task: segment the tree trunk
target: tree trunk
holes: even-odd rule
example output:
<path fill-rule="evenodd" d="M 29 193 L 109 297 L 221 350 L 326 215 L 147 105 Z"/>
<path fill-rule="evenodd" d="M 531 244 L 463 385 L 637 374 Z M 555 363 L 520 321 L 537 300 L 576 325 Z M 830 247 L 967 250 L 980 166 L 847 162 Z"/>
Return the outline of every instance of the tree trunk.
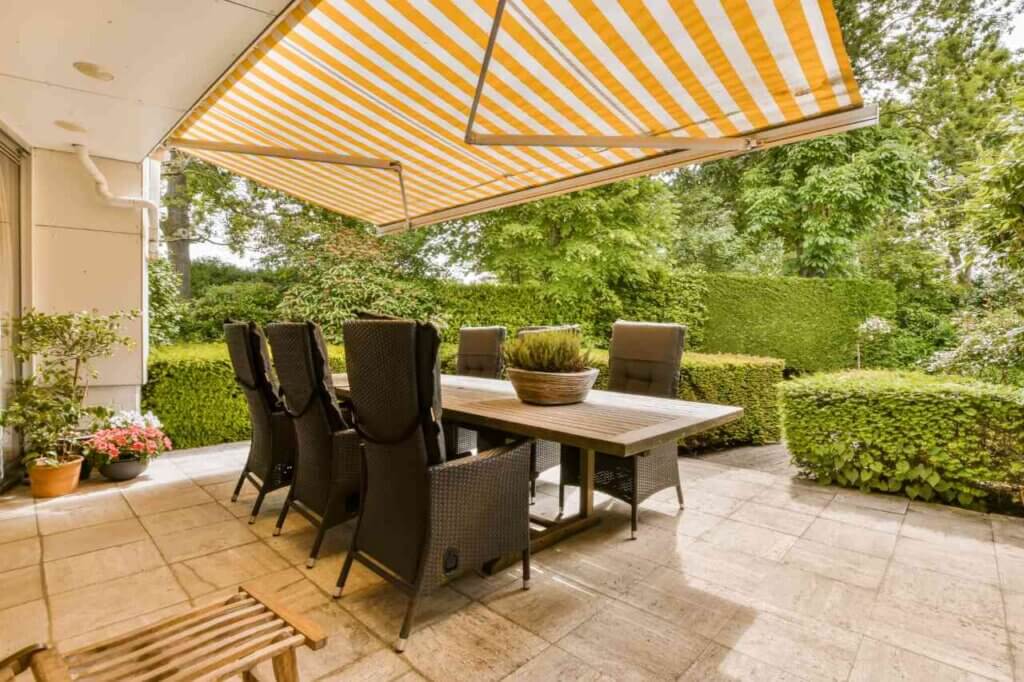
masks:
<path fill-rule="evenodd" d="M 162 225 L 163 234 L 170 253 L 170 259 L 181 279 L 180 294 L 186 299 L 191 297 L 191 284 L 190 280 L 191 258 L 190 253 L 191 231 L 186 179 L 183 170 L 183 160 L 175 154 L 170 161 L 164 164 L 163 173 L 167 180 L 164 204 L 167 208 L 167 216 Z"/>

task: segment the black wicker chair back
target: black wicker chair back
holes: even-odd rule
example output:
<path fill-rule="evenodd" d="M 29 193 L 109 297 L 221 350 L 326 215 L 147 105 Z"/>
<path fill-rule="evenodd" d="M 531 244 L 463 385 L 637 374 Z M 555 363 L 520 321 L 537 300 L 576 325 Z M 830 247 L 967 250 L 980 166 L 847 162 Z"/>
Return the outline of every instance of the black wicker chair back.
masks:
<path fill-rule="evenodd" d="M 423 546 L 428 526 L 428 496 L 426 470 L 432 464 L 438 463 L 441 450 L 437 450 L 437 428 L 432 416 L 440 413 L 433 401 L 435 360 L 429 355 L 429 345 L 440 342 L 435 329 L 409 321 L 348 321 L 344 327 L 348 377 L 357 430 L 364 440 L 366 484 L 359 529 L 360 549 L 387 567 L 408 584 L 416 580 L 419 556 L 416 549 Z M 420 353 L 420 333 L 428 344 L 427 353 Z"/>
<path fill-rule="evenodd" d="M 460 329 L 456 372 L 460 375 L 488 378 L 500 378 L 503 370 L 502 346 L 506 336 L 506 328 L 498 326 L 493 327 L 469 327 Z"/>
<path fill-rule="evenodd" d="M 258 326 L 250 322 L 229 322 L 224 325 L 225 338 L 237 382 L 247 401 L 252 429 L 250 452 L 231 500 L 236 501 L 245 481 L 249 480 L 259 491 L 251 515 L 251 523 L 255 520 L 265 495 L 274 490 L 290 484 L 292 480 L 295 451 L 294 429 L 283 408 L 270 362 L 266 340 Z"/>
<path fill-rule="evenodd" d="M 487 561 L 520 551 L 528 561 L 527 455 L 528 441 L 508 445 L 483 454 L 445 462 L 438 355 L 440 336 L 434 325 L 400 320 L 363 319 L 345 322 L 344 331 L 349 385 L 356 430 L 363 439 L 365 474 L 361 510 L 356 532 L 338 583 L 339 596 L 353 561 L 359 561 L 412 596 L 400 636 L 399 651 L 409 634 L 417 597 L 467 569 L 478 569 Z"/>
<path fill-rule="evenodd" d="M 683 353 L 686 328 L 682 325 L 654 323 L 618 321 L 613 326 L 609 362 L 609 390 L 626 393 L 673 398 L 678 394 L 681 358 Z"/>
<path fill-rule="evenodd" d="M 358 496 L 361 479 L 361 457 L 357 435 L 346 422 L 336 401 L 326 347 L 319 327 L 312 323 L 280 323 L 268 325 L 267 330 L 286 409 L 295 426 L 298 453 L 293 485 L 278 523 L 279 530 L 291 505 L 321 528 L 310 560 L 315 560 L 323 532 L 355 514 L 358 509 Z"/>

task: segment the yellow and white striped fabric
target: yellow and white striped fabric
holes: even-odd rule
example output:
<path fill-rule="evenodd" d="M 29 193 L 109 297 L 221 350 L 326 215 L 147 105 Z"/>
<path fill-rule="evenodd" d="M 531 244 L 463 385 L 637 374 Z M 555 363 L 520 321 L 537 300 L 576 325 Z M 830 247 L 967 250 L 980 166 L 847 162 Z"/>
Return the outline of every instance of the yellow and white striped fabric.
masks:
<path fill-rule="evenodd" d="M 463 138 L 498 0 L 306 0 L 293 5 L 178 127 L 171 137 L 196 142 L 239 144 L 398 160 L 402 165 L 412 225 L 422 225 L 576 188 L 655 171 L 714 156 L 659 149 L 468 145 Z M 507 0 L 472 130 L 481 134 L 713 137 L 758 135 L 828 114 L 859 109 L 862 105 L 831 0 Z M 406 226 L 397 176 L 385 170 L 191 148 L 187 152 L 277 189 L 391 230 Z M 804 124 L 805 136 L 837 129 Z"/>

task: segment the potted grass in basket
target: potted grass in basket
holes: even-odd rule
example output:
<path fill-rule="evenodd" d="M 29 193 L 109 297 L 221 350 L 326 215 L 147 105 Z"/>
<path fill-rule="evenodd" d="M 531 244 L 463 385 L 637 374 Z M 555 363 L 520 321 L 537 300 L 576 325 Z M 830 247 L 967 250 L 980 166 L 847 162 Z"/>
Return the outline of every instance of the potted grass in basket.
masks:
<path fill-rule="evenodd" d="M 579 334 L 559 331 L 526 334 L 507 343 L 504 351 L 507 375 L 521 401 L 539 405 L 565 405 L 584 401 L 592 388 L 598 375 L 598 369 L 589 367 L 590 355 L 582 346 Z"/>

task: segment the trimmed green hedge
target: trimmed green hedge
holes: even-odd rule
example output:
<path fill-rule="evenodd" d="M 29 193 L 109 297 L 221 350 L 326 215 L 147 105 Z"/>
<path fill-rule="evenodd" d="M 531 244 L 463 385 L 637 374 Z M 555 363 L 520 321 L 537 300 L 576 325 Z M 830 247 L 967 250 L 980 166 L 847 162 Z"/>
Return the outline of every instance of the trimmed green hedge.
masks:
<path fill-rule="evenodd" d="M 614 302 L 593 296 L 583 300 L 569 300 L 556 298 L 543 287 L 490 284 L 464 284 L 447 281 L 434 282 L 432 291 L 436 318 L 444 324 L 443 334 L 446 342 L 457 342 L 459 329 L 468 326 L 504 325 L 512 332 L 523 326 L 536 325 L 579 324 L 585 337 L 592 344 L 606 348 L 610 336 L 612 323 L 619 318 L 684 324 L 688 327 L 687 343 L 696 348 L 700 343 L 704 321 L 705 276 L 691 273 L 675 273 L 660 278 L 642 290 Z"/>
<path fill-rule="evenodd" d="M 1004 493 L 1020 493 L 1024 482 L 1024 390 L 960 378 L 908 372 L 851 371 L 800 378 L 779 385 L 786 438 L 794 463 L 805 473 L 821 482 L 902 494 L 914 499 L 937 500 L 977 509 Z"/>
<path fill-rule="evenodd" d="M 148 364 L 148 380 L 142 391 L 142 406 L 144 410 L 152 410 L 163 422 L 165 431 L 176 448 L 189 448 L 248 439 L 250 435 L 250 423 L 245 400 L 235 381 L 226 346 L 222 343 L 197 343 L 157 347 L 151 351 Z M 332 362 L 343 369 L 343 355 L 339 363 L 332 356 Z M 339 349 L 331 347 L 332 355 Z"/>
<path fill-rule="evenodd" d="M 187 344 L 156 349 L 150 356 L 149 381 L 143 389 L 143 409 L 152 410 L 163 421 L 165 429 L 177 448 L 197 447 L 249 438 L 249 424 L 245 402 L 235 383 L 225 347 L 221 344 Z M 708 355 L 686 352 L 682 364 L 680 398 L 742 406 L 746 412 L 742 419 L 687 441 L 686 446 L 696 448 L 776 442 L 780 439 L 781 423 L 774 385 L 782 380 L 784 362 L 775 359 L 732 355 Z M 454 372 L 456 346 L 446 343 L 441 349 L 442 371 Z M 599 388 L 607 384 L 607 352 L 594 350 L 594 364 L 600 369 Z M 344 371 L 344 348 L 332 345 L 330 352 L 332 367 L 337 371 Z"/>
<path fill-rule="evenodd" d="M 857 328 L 868 316 L 893 317 L 895 310 L 895 291 L 890 283 L 864 279 L 829 279 L 782 277 L 758 277 L 730 274 L 706 275 L 707 294 L 705 301 L 707 315 L 704 326 L 701 350 L 723 353 L 741 353 L 782 358 L 789 369 L 801 372 L 837 370 L 855 366 Z"/>

